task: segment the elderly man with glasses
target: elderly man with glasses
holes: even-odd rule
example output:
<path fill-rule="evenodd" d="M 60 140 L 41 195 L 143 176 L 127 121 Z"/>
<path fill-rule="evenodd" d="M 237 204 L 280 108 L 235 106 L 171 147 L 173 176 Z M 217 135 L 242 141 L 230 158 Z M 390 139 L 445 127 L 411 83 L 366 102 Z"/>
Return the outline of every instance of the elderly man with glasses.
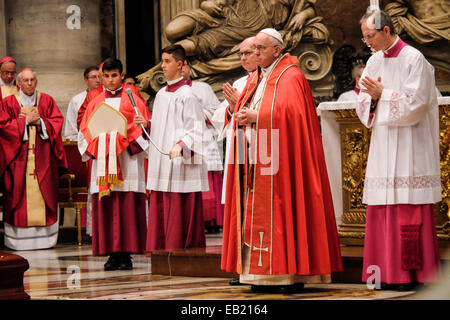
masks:
<path fill-rule="evenodd" d="M 261 30 L 256 36 L 254 43 L 258 70 L 251 75 L 234 109 L 233 132 L 227 176 L 222 263 L 222 269 L 240 274 L 240 283 L 249 284 L 254 292 L 290 293 L 302 291 L 304 283 L 322 283 L 331 281 L 330 273 L 342 270 L 342 265 L 333 205 L 314 100 L 309 84 L 298 67 L 298 59 L 282 52 L 283 41 L 279 32 L 270 28 Z"/>
<path fill-rule="evenodd" d="M 16 72 L 16 62 L 13 58 L 6 56 L 0 60 L 0 101 L 10 95 L 13 95 L 17 93 L 16 80 L 15 82 Z"/>
<path fill-rule="evenodd" d="M 372 130 L 364 188 L 363 203 L 367 204 L 365 241 L 363 271 L 363 281 L 367 281 L 372 275 L 368 270 L 375 265 L 380 268 L 381 284 L 377 287 L 383 289 L 412 290 L 420 283 L 428 283 L 436 280 L 440 266 L 440 258 L 434 219 L 433 204 L 441 200 L 440 156 L 439 147 L 439 114 L 435 84 L 434 68 L 418 50 L 405 43 L 395 34 L 391 18 L 385 12 L 378 10 L 366 14 L 361 20 L 361 30 L 366 44 L 376 51 L 368 61 L 360 81 L 361 91 L 359 95 L 356 110 L 361 122 Z"/>

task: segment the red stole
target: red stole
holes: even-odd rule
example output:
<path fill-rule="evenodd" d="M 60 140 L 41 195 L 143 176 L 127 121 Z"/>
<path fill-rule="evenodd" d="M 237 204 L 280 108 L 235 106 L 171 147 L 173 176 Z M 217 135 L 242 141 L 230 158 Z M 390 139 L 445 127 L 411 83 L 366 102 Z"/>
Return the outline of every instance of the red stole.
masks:
<path fill-rule="evenodd" d="M 246 204 L 244 192 L 248 184 L 247 179 L 252 177 L 247 171 L 248 167 L 253 173 L 253 199 L 247 213 L 250 224 L 246 229 L 245 240 L 249 245 L 251 253 L 250 273 L 267 275 L 294 274 L 302 275 L 327 274 L 342 269 L 337 231 L 331 195 L 315 105 L 311 90 L 304 76 L 297 67 L 298 61 L 287 53 L 277 64 L 269 75 L 258 114 L 255 145 L 256 157 L 256 164 L 250 167 L 247 162 L 246 147 L 239 148 L 238 143 L 245 142 L 245 138 L 233 137 L 230 152 L 227 181 L 222 258 L 222 269 L 231 272 L 242 272 L 241 250 L 242 244 L 242 224 L 244 208 Z M 261 70 L 251 75 L 235 108 L 235 112 L 251 100 L 261 77 Z M 245 164 L 239 166 L 239 159 L 244 160 Z M 234 133 L 237 125 L 233 123 Z"/>
<path fill-rule="evenodd" d="M 117 179 L 108 175 L 108 169 L 106 166 L 106 179 L 99 182 L 99 194 L 100 198 L 105 195 L 109 195 L 112 190 L 114 185 L 121 185 L 123 182 L 123 178 L 121 172 L 119 158 L 120 153 L 124 151 L 128 146 L 142 134 L 142 128 L 135 126 L 133 120 L 136 114 L 127 94 L 122 94 L 120 103 L 119 112 L 123 114 L 127 120 L 127 136 L 126 138 L 117 133 L 116 144 L 117 166 L 118 172 Z M 87 129 L 87 123 L 92 113 L 106 98 L 106 92 L 102 92 L 95 97 L 89 104 L 86 110 L 86 116 L 84 116 L 80 125 L 80 129 L 88 144 L 86 152 L 94 158 L 98 158 L 98 147 L 99 137 L 92 139 Z M 150 113 L 141 99 L 139 99 L 133 92 L 133 97 L 139 112 L 147 120 L 151 118 Z M 108 157 L 109 147 L 109 139 L 110 135 L 108 133 L 106 141 L 106 157 Z M 105 165 L 108 166 L 108 160 Z"/>

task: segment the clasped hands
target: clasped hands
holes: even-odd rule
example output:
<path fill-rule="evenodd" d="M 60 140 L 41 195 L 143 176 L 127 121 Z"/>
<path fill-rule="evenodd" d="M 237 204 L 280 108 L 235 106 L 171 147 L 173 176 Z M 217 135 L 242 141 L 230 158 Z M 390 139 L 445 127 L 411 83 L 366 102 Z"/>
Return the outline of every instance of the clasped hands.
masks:
<path fill-rule="evenodd" d="M 21 113 L 19 115 L 20 118 L 25 118 L 28 125 L 40 125 L 40 116 L 37 107 L 33 107 L 28 111 L 21 111 Z"/>
<path fill-rule="evenodd" d="M 238 111 L 235 115 L 237 125 L 241 126 L 250 125 L 254 123 L 256 123 L 257 117 L 258 114 L 256 110 L 250 109 L 246 107 L 244 107 L 244 108 Z"/>
<path fill-rule="evenodd" d="M 384 87 L 381 82 L 381 77 L 380 77 L 376 80 L 370 78 L 370 77 L 367 76 L 362 79 L 361 80 L 361 84 L 367 89 L 363 89 L 360 91 L 368 93 L 371 96 L 372 100 L 379 100 L 382 94 Z"/>

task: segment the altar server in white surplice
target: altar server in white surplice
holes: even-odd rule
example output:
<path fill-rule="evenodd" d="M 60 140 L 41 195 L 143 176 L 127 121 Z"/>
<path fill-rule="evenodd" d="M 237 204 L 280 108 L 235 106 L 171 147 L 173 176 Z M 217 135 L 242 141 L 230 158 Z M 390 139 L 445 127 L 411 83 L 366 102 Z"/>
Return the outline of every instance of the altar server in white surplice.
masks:
<path fill-rule="evenodd" d="M 213 125 L 219 133 L 217 139 L 220 141 L 226 138 L 225 160 L 224 169 L 222 194 L 220 203 L 225 204 L 225 190 L 227 173 L 227 169 L 229 154 L 230 143 L 232 136 L 232 128 L 230 128 L 231 120 L 225 127 L 225 120 L 228 113 L 232 114 L 234 107 L 242 92 L 251 73 L 256 70 L 257 67 L 255 57 L 254 37 L 250 37 L 241 42 L 239 53 L 242 67 L 244 68 L 247 74 L 233 82 L 233 84 L 225 83 L 223 87 L 223 94 L 225 99 L 215 111 L 211 121 Z"/>
<path fill-rule="evenodd" d="M 433 204 L 441 200 L 440 156 L 439 147 L 439 112 L 436 94 L 434 68 L 419 51 L 403 42 L 394 32 L 390 16 L 379 10 L 366 14 L 361 21 L 361 30 L 366 44 L 377 51 L 368 61 L 360 82 L 361 89 L 356 110 L 359 117 L 363 124 L 372 130 L 364 188 L 363 201 L 367 206 L 363 277 L 364 282 L 371 276 L 370 266 L 380 266 L 381 283 L 386 283 L 385 287 L 410 290 L 419 283 L 436 281 L 440 267 L 440 261 L 433 209 Z"/>
<path fill-rule="evenodd" d="M 203 136 L 206 131 L 206 127 L 201 105 L 191 88 L 181 74 L 185 59 L 185 50 L 179 45 L 170 45 L 162 50 L 162 69 L 168 81 L 168 85 L 159 90 L 154 101 L 151 125 L 151 138 L 153 142 L 149 147 L 149 164 L 147 184 L 147 189 L 151 191 L 150 196 L 147 241 L 147 251 L 162 249 L 179 249 L 193 247 L 206 247 L 205 238 L 202 201 L 202 191 L 208 191 L 208 178 L 206 157 L 207 145 L 203 141 Z"/>
<path fill-rule="evenodd" d="M 200 101 L 206 125 L 206 130 L 204 139 L 207 144 L 206 161 L 207 159 L 209 190 L 202 193 L 203 203 L 203 215 L 207 232 L 214 233 L 219 233 L 219 228 L 223 226 L 223 217 L 224 207 L 221 202 L 223 183 L 223 176 L 222 178 L 223 166 L 221 152 L 218 148 L 222 149 L 222 141 L 217 141 L 218 134 L 211 122 L 214 113 L 221 104 L 210 85 L 204 82 L 191 80 L 190 75 L 191 67 L 187 59 L 182 69 L 182 75 L 192 89 L 194 94 Z"/>
<path fill-rule="evenodd" d="M 101 83 L 101 75 L 97 66 L 92 66 L 85 69 L 84 74 L 84 80 L 87 88 L 83 91 L 74 96 L 70 101 L 68 105 L 64 133 L 64 137 L 72 141 L 77 141 L 78 135 L 77 120 L 78 112 L 86 97 L 88 92 L 98 87 Z"/>

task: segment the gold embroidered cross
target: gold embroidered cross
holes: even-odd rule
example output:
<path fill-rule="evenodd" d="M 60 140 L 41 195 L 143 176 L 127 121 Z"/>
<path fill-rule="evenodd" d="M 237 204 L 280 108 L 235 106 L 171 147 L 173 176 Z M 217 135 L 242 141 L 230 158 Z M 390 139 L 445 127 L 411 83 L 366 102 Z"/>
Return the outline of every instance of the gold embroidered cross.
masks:
<path fill-rule="evenodd" d="M 262 267 L 263 266 L 262 261 L 262 251 L 268 252 L 269 251 L 268 247 L 264 248 L 262 248 L 262 247 L 264 232 L 260 231 L 259 233 L 260 237 L 260 247 L 253 246 L 253 251 L 259 251 L 259 258 L 258 267 Z"/>

